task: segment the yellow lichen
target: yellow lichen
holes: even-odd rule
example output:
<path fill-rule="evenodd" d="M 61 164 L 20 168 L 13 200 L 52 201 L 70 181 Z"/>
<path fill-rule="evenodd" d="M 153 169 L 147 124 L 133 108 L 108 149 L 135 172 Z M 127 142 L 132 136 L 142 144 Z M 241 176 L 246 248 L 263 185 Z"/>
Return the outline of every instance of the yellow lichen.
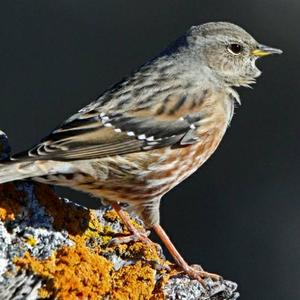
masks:
<path fill-rule="evenodd" d="M 109 210 L 104 214 L 104 218 L 108 221 L 113 222 L 118 221 L 122 223 L 122 222 L 119 217 L 117 213 L 113 210 Z M 143 228 L 139 223 L 132 219 L 131 218 L 131 223 L 138 229 L 143 229 Z M 125 226 L 124 227 L 124 232 L 129 233 L 129 232 Z M 125 214 L 127 214 L 128 216 L 128 214 L 125 210 Z"/>
<path fill-rule="evenodd" d="M 82 234 L 81 236 L 85 239 L 94 238 L 99 238 L 102 233 L 104 232 L 104 228 L 95 215 L 95 214 L 92 213 L 92 211 L 88 211 L 90 212 L 89 217 L 89 221 L 88 225 L 86 229 Z"/>
<path fill-rule="evenodd" d="M 34 246 L 35 246 L 37 241 L 35 239 L 33 236 L 29 236 L 26 240 L 27 244 L 28 244 L 33 247 Z"/>

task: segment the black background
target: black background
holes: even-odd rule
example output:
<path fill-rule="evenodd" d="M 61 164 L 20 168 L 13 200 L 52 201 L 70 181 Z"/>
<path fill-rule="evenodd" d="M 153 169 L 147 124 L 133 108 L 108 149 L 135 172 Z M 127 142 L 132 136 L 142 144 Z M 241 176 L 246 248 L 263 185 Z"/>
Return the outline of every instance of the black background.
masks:
<path fill-rule="evenodd" d="M 300 299 L 300 265 L 299 136 L 300 93 L 299 88 L 300 34 L 299 24 L 300 0 L 203 1 L 131 1 L 68 0 L 52 1 L 0 1 L 0 128 L 9 135 L 14 152 L 30 147 L 67 117 L 101 94 L 103 90 L 117 81 L 158 52 L 192 25 L 218 20 L 235 22 L 249 31 L 260 42 L 283 49 L 285 55 L 267 58 L 258 63 L 263 73 L 253 90 L 240 89 L 243 106 L 237 109 L 232 123 L 221 145 L 211 159 L 190 178 L 170 192 L 163 200 L 161 211 L 163 225 L 187 260 L 194 263 L 201 263 L 207 270 L 220 273 L 225 277 L 237 281 L 243 299 Z M 81 194 L 63 190 L 63 194 L 90 207 L 97 207 L 98 201 Z"/>

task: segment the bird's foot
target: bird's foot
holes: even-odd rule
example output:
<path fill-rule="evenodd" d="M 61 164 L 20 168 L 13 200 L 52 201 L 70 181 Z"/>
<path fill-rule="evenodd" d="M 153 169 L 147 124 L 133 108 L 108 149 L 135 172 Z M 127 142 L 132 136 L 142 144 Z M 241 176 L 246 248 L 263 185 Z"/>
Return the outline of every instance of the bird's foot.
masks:
<path fill-rule="evenodd" d="M 136 229 L 132 229 L 131 227 L 131 234 L 127 236 L 116 237 L 111 240 L 109 244 L 110 246 L 117 245 L 124 243 L 126 244 L 131 242 L 135 242 L 139 241 L 144 243 L 147 244 L 151 244 L 153 243 L 148 237 L 150 233 L 150 231 L 139 231 Z"/>
<path fill-rule="evenodd" d="M 132 223 L 129 216 L 122 209 L 117 203 L 113 203 L 111 204 L 113 208 L 117 213 L 129 232 L 131 233 L 130 235 L 122 237 L 118 237 L 114 238 L 110 241 L 110 245 L 118 245 L 116 244 L 135 242 L 139 241 L 148 244 L 152 244 L 152 242 L 148 237 L 150 233 L 150 231 L 146 231 L 145 229 L 141 228 L 142 229 L 137 229 Z"/>
<path fill-rule="evenodd" d="M 132 235 L 122 237 L 118 237 L 114 238 L 110 241 L 109 245 L 117 245 L 123 243 L 137 242 L 138 241 L 144 243 L 148 245 L 153 245 L 156 249 L 160 257 L 161 256 L 162 258 L 163 254 L 162 249 L 160 245 L 153 242 L 148 237 L 150 233 L 150 231 L 146 231 L 145 229 L 141 228 L 137 229 L 132 223 L 129 217 L 121 208 L 118 204 L 112 202 L 112 206 L 119 216 L 123 222 L 124 224 L 131 234 Z"/>
<path fill-rule="evenodd" d="M 222 277 L 216 274 L 205 272 L 200 265 L 188 265 L 188 264 L 183 258 L 177 250 L 166 233 L 163 229 L 159 224 L 157 224 L 153 226 L 154 230 L 160 238 L 169 251 L 172 256 L 180 269 L 182 270 L 182 273 L 184 273 L 192 278 L 197 280 L 202 284 L 205 286 L 205 279 L 209 278 L 213 280 L 214 281 L 222 280 Z"/>
<path fill-rule="evenodd" d="M 184 267 L 183 272 L 192 278 L 197 280 L 202 284 L 205 286 L 205 279 L 209 278 L 214 281 L 218 281 L 222 280 L 222 277 L 220 275 L 213 273 L 211 273 L 204 271 L 200 265 L 190 265 L 192 266 L 188 266 Z"/>

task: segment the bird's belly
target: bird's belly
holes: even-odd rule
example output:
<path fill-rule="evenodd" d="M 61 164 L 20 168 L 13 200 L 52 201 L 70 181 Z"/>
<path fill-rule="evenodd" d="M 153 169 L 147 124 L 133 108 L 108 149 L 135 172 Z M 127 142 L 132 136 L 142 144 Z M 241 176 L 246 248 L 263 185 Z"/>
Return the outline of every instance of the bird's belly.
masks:
<path fill-rule="evenodd" d="M 102 196 L 111 201 L 118 201 L 128 203 L 133 203 L 137 201 L 146 202 L 160 197 L 193 173 L 208 159 L 218 146 L 224 133 L 223 131 L 219 131 L 208 135 L 199 142 L 195 144 L 179 148 L 171 148 L 169 147 L 153 150 L 147 153 L 147 158 L 152 162 L 145 164 L 143 168 L 130 172 L 130 176 L 122 176 L 119 178 L 111 178 L 106 181 L 101 182 L 98 189 L 94 189 L 93 193 L 98 196 Z M 130 159 L 134 160 L 134 154 L 131 154 Z"/>

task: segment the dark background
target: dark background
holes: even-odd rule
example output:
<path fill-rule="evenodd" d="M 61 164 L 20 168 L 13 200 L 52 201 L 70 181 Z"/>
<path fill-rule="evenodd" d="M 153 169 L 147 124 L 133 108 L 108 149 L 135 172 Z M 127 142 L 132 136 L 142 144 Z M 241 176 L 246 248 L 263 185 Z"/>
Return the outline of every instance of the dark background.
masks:
<path fill-rule="evenodd" d="M 260 42 L 283 49 L 285 55 L 267 58 L 258 62 L 263 74 L 253 90 L 240 89 L 243 106 L 237 109 L 232 123 L 221 145 L 211 159 L 195 174 L 168 194 L 163 201 L 161 211 L 163 225 L 187 260 L 194 263 L 201 263 L 207 270 L 220 273 L 225 277 L 238 282 L 243 299 L 300 299 L 300 251 L 299 124 L 300 96 L 299 86 L 300 36 L 299 22 L 300 0 L 203 1 L 123 1 L 84 0 L 28 1 L 0 1 L 0 128 L 9 135 L 14 152 L 30 147 L 67 117 L 98 96 L 102 91 L 154 55 L 191 26 L 209 21 L 225 20 L 237 23 L 249 31 Z M 98 200 L 64 190 L 63 194 L 90 207 L 97 207 Z"/>

